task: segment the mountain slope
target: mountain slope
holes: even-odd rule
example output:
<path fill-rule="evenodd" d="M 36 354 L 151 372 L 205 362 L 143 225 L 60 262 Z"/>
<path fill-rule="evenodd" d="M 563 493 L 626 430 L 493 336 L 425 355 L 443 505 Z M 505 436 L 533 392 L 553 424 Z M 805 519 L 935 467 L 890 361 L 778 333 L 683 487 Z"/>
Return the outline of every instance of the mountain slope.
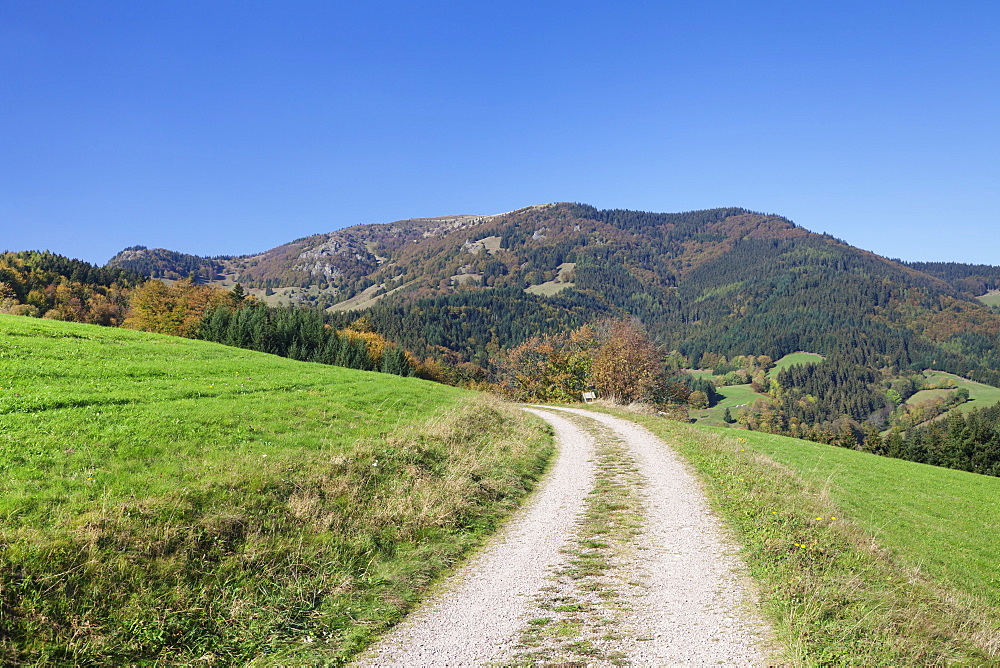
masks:
<path fill-rule="evenodd" d="M 489 343 L 506 348 L 528 337 L 608 316 L 639 318 L 659 342 L 684 353 L 696 366 L 704 353 L 781 355 L 805 349 L 869 367 L 939 368 L 990 383 L 1000 383 L 1000 357 L 996 352 L 1000 316 L 974 300 L 966 279 L 991 279 L 995 268 L 951 269 L 947 272 L 935 265 L 907 265 L 856 248 L 829 236 L 812 233 L 782 217 L 729 208 L 673 214 L 597 209 L 585 205 L 564 203 L 535 206 L 501 215 L 419 219 L 379 225 L 362 225 L 302 239 L 258 255 L 221 260 L 234 279 L 291 302 L 328 306 L 365 293 L 348 305 L 369 307 L 333 318 L 348 321 L 366 314 L 378 330 L 423 353 L 439 352 L 442 347 L 471 359 L 485 360 Z M 138 266 L 119 255 L 114 266 Z"/>
<path fill-rule="evenodd" d="M 252 255 L 205 258 L 163 249 L 150 249 L 138 245 L 124 250 L 108 261 L 108 266 L 129 269 L 154 278 L 178 279 L 193 274 L 203 282 L 227 285 L 237 282 L 261 292 L 266 288 L 317 287 L 318 293 L 347 299 L 371 284 L 364 280 L 408 243 L 421 241 L 481 223 L 491 217 L 460 215 L 437 218 L 411 219 L 384 224 L 352 226 L 338 231 L 301 238 L 264 252 Z"/>

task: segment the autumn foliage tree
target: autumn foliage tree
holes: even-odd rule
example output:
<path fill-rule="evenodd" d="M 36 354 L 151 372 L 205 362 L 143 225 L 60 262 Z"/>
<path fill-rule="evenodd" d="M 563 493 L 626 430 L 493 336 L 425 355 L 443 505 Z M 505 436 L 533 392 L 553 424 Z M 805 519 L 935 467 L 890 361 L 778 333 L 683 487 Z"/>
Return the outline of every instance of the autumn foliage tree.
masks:
<path fill-rule="evenodd" d="M 583 391 L 595 390 L 604 398 L 620 403 L 642 400 L 659 401 L 667 384 L 663 357 L 646 333 L 635 323 L 628 321 L 609 321 L 594 327 L 584 325 L 573 332 L 532 338 L 495 359 L 494 364 L 497 385 L 501 392 L 511 398 L 524 401 L 579 401 Z"/>
<path fill-rule="evenodd" d="M 362 317 L 336 333 L 342 338 L 355 343 L 367 354 L 370 369 L 392 374 L 406 376 L 414 374 L 418 363 L 416 359 L 381 335 L 373 331 L 367 318 Z"/>
<path fill-rule="evenodd" d="M 602 397 L 624 404 L 640 400 L 655 400 L 657 391 L 663 383 L 664 363 L 655 345 L 648 336 L 636 323 L 629 321 L 617 321 L 611 325 L 606 337 L 594 356 L 591 370 L 590 379 Z"/>
<path fill-rule="evenodd" d="M 100 268 L 85 262 L 64 257 L 48 252 L 25 251 L 0 253 L 0 313 L 118 327 L 124 318 L 129 287 L 141 281 L 140 277 L 122 270 Z"/>
<path fill-rule="evenodd" d="M 190 278 L 169 286 L 158 280 L 151 280 L 135 289 L 130 296 L 130 310 L 123 326 L 130 329 L 189 337 L 196 336 L 206 313 L 212 309 L 222 306 L 234 307 L 234 297 L 230 292 L 207 286 L 197 284 Z"/>
<path fill-rule="evenodd" d="M 589 378 L 594 352 L 599 344 L 597 332 L 592 327 L 585 325 L 571 333 L 534 337 L 494 359 L 495 375 L 498 387 L 505 396 L 522 401 L 579 401 L 582 392 L 592 388 Z"/>

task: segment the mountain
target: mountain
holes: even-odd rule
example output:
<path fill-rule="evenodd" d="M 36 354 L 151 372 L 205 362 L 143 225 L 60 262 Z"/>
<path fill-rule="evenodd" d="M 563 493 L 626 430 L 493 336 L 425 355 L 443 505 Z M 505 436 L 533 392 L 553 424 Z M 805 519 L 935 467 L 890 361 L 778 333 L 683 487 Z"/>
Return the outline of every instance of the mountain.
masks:
<path fill-rule="evenodd" d="M 979 297 L 989 292 L 1000 289 L 1000 267 L 980 264 L 975 265 L 950 262 L 902 262 L 908 266 L 947 281 L 957 289 L 969 296 Z"/>
<path fill-rule="evenodd" d="M 384 224 L 357 225 L 333 232 L 301 238 L 259 254 L 239 256 L 200 257 L 164 249 L 149 249 L 143 246 L 135 246 L 125 249 L 110 260 L 107 266 L 131 270 L 153 278 L 174 280 L 193 275 L 201 282 L 229 287 L 238 282 L 255 294 L 273 304 L 286 303 L 329 306 L 352 297 L 372 285 L 369 277 L 386 264 L 409 243 L 416 243 L 480 225 L 494 216 L 457 215 L 437 218 L 415 218 Z"/>
<path fill-rule="evenodd" d="M 257 255 L 228 258 L 182 257 L 170 266 L 170 251 L 130 249 L 117 256 L 108 265 L 165 276 L 204 264 L 214 281 L 227 286 L 238 281 L 271 302 L 282 300 L 333 308 L 333 319 L 346 322 L 365 314 L 378 332 L 420 353 L 452 354 L 485 363 L 489 346 L 510 347 L 532 335 L 556 331 L 608 316 L 638 318 L 659 343 L 682 352 L 696 367 L 707 354 L 780 356 L 802 349 L 869 368 L 919 369 L 936 368 L 1000 385 L 999 314 L 975 300 L 976 292 L 1000 286 L 1000 268 L 942 263 L 908 264 L 863 251 L 828 235 L 815 234 L 780 216 L 729 208 L 671 214 L 599 209 L 581 204 L 561 203 L 535 206 L 500 215 L 414 219 L 379 225 L 361 225 L 301 239 Z"/>

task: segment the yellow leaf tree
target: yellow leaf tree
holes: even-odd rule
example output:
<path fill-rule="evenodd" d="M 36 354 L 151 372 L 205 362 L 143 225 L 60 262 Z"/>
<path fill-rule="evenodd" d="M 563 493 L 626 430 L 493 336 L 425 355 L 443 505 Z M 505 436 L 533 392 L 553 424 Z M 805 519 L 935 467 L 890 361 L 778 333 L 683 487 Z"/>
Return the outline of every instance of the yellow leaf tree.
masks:
<path fill-rule="evenodd" d="M 590 379 L 602 396 L 617 403 L 627 404 L 637 400 L 652 400 L 662 380 L 664 367 L 662 359 L 656 347 L 645 332 L 636 323 L 629 321 L 618 321 L 612 324 L 608 336 L 595 354 L 591 368 Z"/>

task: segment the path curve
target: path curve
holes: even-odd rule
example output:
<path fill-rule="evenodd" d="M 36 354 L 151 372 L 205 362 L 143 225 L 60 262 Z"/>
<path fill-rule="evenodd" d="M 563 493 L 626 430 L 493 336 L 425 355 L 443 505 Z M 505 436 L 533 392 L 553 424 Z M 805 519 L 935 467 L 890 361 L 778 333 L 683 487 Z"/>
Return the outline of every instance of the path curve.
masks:
<path fill-rule="evenodd" d="M 580 409 L 548 406 L 524 409 L 547 420 L 555 430 L 559 453 L 554 466 L 531 500 L 511 520 L 495 539 L 445 584 L 443 590 L 412 614 L 358 660 L 361 666 L 467 666 L 497 663 L 510 657 L 533 611 L 533 598 L 538 595 L 574 534 L 574 530 L 594 481 L 595 440 L 583 417 L 601 424 L 627 446 L 645 483 L 646 516 L 641 537 L 636 542 L 636 558 L 628 565 L 629 575 L 642 585 L 643 594 L 630 603 L 631 612 L 623 621 L 625 635 L 632 637 L 624 660 L 631 665 L 766 665 L 766 625 L 756 613 L 752 591 L 733 546 L 709 510 L 698 481 L 678 456 L 653 433 L 627 420 Z"/>
<path fill-rule="evenodd" d="M 405 619 L 357 662 L 364 666 L 463 666 L 480 665 L 499 660 L 516 641 L 533 596 L 544 586 L 550 565 L 559 561 L 559 551 L 569 539 L 586 496 L 593 487 L 594 469 L 594 442 L 590 435 L 565 418 L 539 410 L 525 409 L 542 417 L 555 428 L 559 455 L 539 490 L 487 546 L 445 584 L 445 589 Z"/>

